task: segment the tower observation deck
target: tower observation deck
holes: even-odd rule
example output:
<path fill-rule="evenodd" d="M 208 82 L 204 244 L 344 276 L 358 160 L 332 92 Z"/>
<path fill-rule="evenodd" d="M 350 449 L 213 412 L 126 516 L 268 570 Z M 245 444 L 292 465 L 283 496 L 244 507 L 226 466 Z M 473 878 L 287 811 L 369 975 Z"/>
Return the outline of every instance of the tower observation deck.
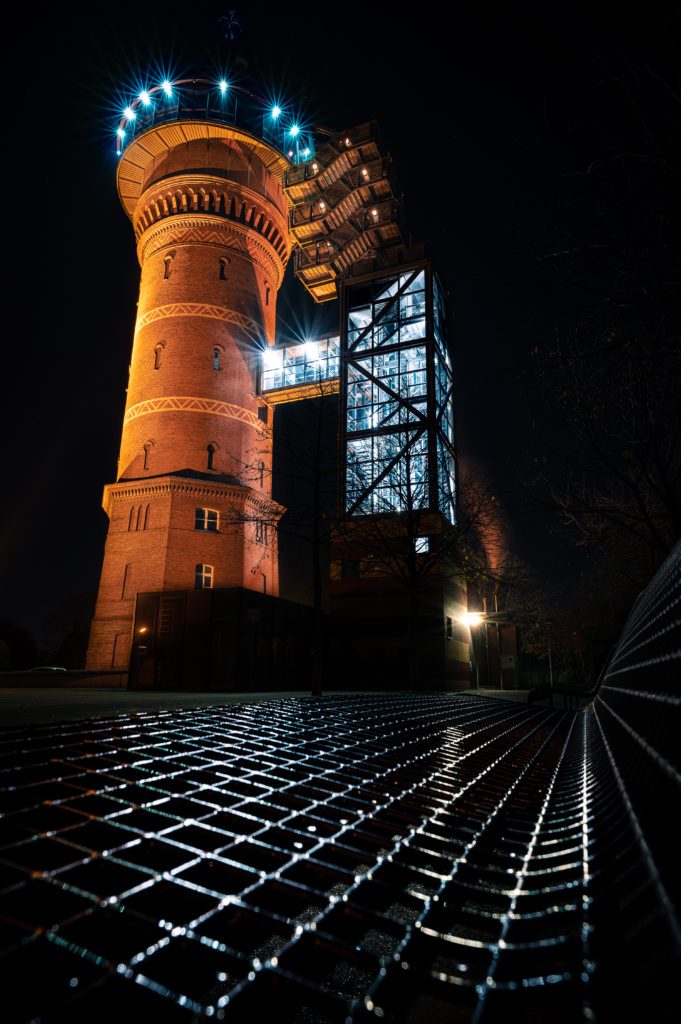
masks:
<path fill-rule="evenodd" d="M 338 133 L 302 124 L 283 103 L 269 103 L 245 87 L 225 81 L 188 78 L 161 82 L 141 92 L 124 111 L 116 129 L 118 194 L 133 227 L 142 272 L 116 481 L 105 487 L 103 504 L 110 521 L 96 611 L 88 654 L 88 668 L 123 669 L 129 664 L 138 594 L 149 592 L 184 592 L 196 588 L 243 588 L 278 595 L 277 520 L 285 510 L 270 497 L 274 403 L 261 397 L 262 356 L 275 345 L 276 297 L 293 250 L 297 276 L 317 302 L 336 298 L 338 281 L 353 263 L 401 240 L 388 162 L 379 152 L 373 124 Z"/>

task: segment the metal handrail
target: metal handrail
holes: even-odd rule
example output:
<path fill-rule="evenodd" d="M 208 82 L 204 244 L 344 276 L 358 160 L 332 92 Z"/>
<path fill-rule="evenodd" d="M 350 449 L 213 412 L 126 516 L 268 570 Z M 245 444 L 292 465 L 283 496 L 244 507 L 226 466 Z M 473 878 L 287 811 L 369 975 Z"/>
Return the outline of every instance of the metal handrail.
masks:
<path fill-rule="evenodd" d="M 547 697 L 551 698 L 551 706 L 553 706 L 553 695 L 556 694 L 568 698 L 570 708 L 574 698 L 576 707 L 578 707 L 582 700 L 593 700 L 597 695 L 610 664 L 617 645 L 615 643 L 608 653 L 595 684 L 587 690 L 576 686 L 544 686 L 534 687 L 529 690 L 527 700 L 528 704 L 537 702 Z"/>

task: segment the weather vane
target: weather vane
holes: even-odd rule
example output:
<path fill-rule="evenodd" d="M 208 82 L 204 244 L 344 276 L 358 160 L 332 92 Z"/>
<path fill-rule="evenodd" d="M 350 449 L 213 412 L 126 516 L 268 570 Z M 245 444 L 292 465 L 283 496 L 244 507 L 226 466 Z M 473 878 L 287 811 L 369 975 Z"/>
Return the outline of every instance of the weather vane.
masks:
<path fill-rule="evenodd" d="M 218 20 L 224 34 L 224 38 L 230 42 L 235 41 L 242 31 L 241 23 L 236 10 L 231 8 L 226 15 L 221 16 Z"/>

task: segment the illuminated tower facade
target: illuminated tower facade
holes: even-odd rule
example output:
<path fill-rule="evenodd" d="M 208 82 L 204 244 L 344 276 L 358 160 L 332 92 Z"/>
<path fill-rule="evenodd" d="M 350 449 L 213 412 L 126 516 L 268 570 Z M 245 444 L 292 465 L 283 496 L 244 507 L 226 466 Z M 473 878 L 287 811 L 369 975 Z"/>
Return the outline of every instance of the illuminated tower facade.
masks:
<path fill-rule="evenodd" d="M 133 226 L 142 273 L 116 482 L 105 486 L 104 504 L 110 523 L 87 663 L 91 669 L 125 669 L 129 663 L 136 597 L 141 592 L 237 587 L 278 594 L 276 521 L 284 510 L 271 500 L 272 410 L 257 396 L 262 351 L 274 343 L 277 292 L 291 251 L 282 178 L 290 160 L 281 152 L 287 140 L 298 152 L 304 141 L 290 125 L 279 125 L 279 110 L 266 112 L 248 93 L 238 94 L 225 83 L 168 82 L 141 96 L 126 112 L 119 127 L 118 193 Z"/>
<path fill-rule="evenodd" d="M 342 132 L 314 129 L 320 145 L 292 113 L 226 81 L 182 79 L 144 90 L 125 111 L 118 126 L 118 194 L 133 227 L 142 274 L 116 482 L 105 486 L 104 505 L 110 521 L 95 617 L 91 629 L 87 667 L 96 670 L 127 670 L 139 683 L 141 667 L 158 666 L 144 685 L 159 685 L 184 648 L 189 666 L 196 665 L 196 651 L 225 647 L 210 630 L 219 617 L 212 602 L 189 598 L 189 591 L 212 589 L 278 595 L 277 523 L 284 511 L 271 497 L 273 419 L 277 404 L 309 397 L 339 390 L 337 343 L 303 343 L 304 359 L 275 345 L 276 298 L 291 251 L 296 248 L 295 274 L 317 303 L 336 299 L 340 283 L 358 263 L 403 243 L 390 163 L 380 152 L 374 122 Z M 183 629 L 201 619 L 204 641 L 192 648 Z M 252 616 L 245 623 L 259 622 L 260 612 L 250 594 Z M 265 381 L 280 367 L 283 387 Z M 232 617 L 238 635 L 247 631 Z M 290 354 L 293 363 L 284 373 L 284 361 Z"/>

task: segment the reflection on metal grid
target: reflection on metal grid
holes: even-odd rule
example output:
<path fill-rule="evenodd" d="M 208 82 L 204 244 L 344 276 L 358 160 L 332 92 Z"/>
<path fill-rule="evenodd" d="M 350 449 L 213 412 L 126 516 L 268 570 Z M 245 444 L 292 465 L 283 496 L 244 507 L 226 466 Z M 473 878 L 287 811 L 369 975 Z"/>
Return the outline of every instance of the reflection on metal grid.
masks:
<path fill-rule="evenodd" d="M 571 714 L 467 695 L 342 696 L 131 715 L 3 732 L 0 929 L 4 1020 L 85 1022 L 158 1014 L 166 1021 L 263 1019 L 295 1022 L 504 1020 L 515 1019 L 580 1020 L 611 999 L 598 975 L 626 940 L 616 913 L 626 890 L 638 915 L 636 943 L 658 935 L 655 956 L 667 941 L 670 906 L 664 906 L 651 850 L 643 843 L 625 786 L 595 715 Z"/>

